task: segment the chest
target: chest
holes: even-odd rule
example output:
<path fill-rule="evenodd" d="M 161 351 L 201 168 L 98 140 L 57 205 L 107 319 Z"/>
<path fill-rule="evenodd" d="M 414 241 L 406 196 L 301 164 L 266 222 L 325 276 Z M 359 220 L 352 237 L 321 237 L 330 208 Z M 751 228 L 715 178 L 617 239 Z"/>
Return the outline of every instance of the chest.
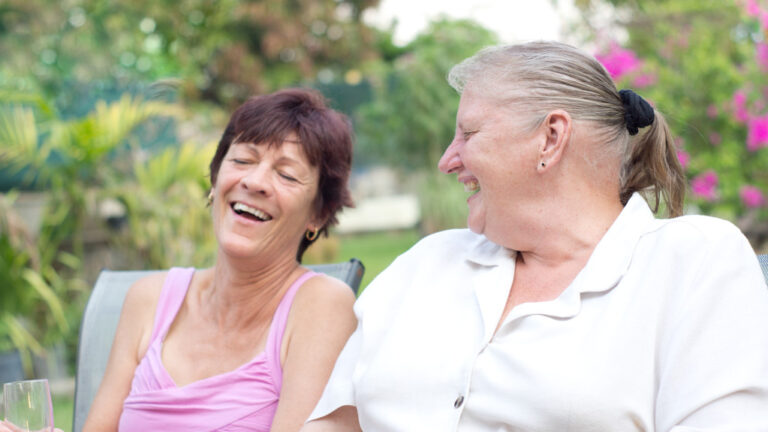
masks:
<path fill-rule="evenodd" d="M 494 333 L 507 304 L 511 276 L 491 273 L 473 280 L 471 286 L 459 285 L 448 275 L 432 275 L 431 281 L 439 287 L 406 298 L 393 313 L 386 329 L 379 337 L 372 338 L 378 345 L 364 346 L 364 351 L 370 350 L 371 361 L 356 373 L 357 398 L 374 400 L 369 412 L 361 411 L 361 421 L 373 421 L 391 405 L 392 410 L 403 412 L 401 418 L 416 425 L 424 412 L 436 412 L 424 427 L 435 429 L 437 421 L 448 430 L 652 430 L 656 382 L 658 337 L 662 323 L 660 303 L 651 295 L 637 290 L 633 283 L 604 292 L 562 296 L 552 300 L 516 305 Z M 506 429 L 497 429 L 492 425 L 504 425 Z"/>
<path fill-rule="evenodd" d="M 161 360 L 167 372 L 177 385 L 181 386 L 213 376 L 232 371 L 249 362 L 264 352 L 267 343 L 269 323 L 264 323 L 259 327 L 243 331 L 221 331 L 199 320 L 184 319 L 177 321 L 167 334 L 160 348 Z"/>
<path fill-rule="evenodd" d="M 459 430 L 470 430 L 496 423 L 507 425 L 510 430 L 623 430 L 630 431 L 653 430 L 657 368 L 655 331 L 646 325 L 646 330 L 628 332 L 608 319 L 589 316 L 591 311 L 583 311 L 584 315 L 572 318 L 567 322 L 546 316 L 532 315 L 507 324 L 474 358 Z M 623 316 L 637 325 L 641 317 L 628 313 Z"/>

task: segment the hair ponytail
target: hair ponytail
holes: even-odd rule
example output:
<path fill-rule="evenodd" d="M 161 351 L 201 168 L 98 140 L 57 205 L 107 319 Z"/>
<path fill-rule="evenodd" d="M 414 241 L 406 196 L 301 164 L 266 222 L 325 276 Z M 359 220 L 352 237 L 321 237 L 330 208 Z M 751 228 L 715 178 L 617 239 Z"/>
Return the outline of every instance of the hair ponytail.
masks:
<path fill-rule="evenodd" d="M 672 136 L 665 119 L 659 112 L 654 110 L 654 121 L 644 133 L 631 141 L 622 168 L 620 197 L 622 204 L 626 204 L 633 193 L 637 192 L 645 194 L 647 199 L 654 198 L 652 207 L 655 214 L 658 210 L 662 198 L 669 216 L 674 217 L 682 214 L 686 183 L 682 167 L 678 159 Z"/>

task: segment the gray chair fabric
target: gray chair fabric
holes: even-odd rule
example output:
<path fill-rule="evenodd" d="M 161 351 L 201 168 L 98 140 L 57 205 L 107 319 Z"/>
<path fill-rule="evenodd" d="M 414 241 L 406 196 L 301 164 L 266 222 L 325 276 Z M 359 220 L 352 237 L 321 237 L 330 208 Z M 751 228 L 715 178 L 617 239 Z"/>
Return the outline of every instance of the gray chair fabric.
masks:
<path fill-rule="evenodd" d="M 768 283 L 768 254 L 764 254 L 762 255 L 758 255 L 757 257 L 764 276 L 766 280 L 767 285 Z"/>
<path fill-rule="evenodd" d="M 83 426 L 92 402 L 103 376 L 119 319 L 125 295 L 132 284 L 139 279 L 157 271 L 118 271 L 102 270 L 86 305 L 81 325 L 77 362 L 73 425 L 73 432 L 80 432 Z M 365 268 L 359 260 L 351 259 L 350 261 L 338 263 L 306 266 L 314 271 L 323 273 L 341 280 L 348 284 L 357 293 Z"/>

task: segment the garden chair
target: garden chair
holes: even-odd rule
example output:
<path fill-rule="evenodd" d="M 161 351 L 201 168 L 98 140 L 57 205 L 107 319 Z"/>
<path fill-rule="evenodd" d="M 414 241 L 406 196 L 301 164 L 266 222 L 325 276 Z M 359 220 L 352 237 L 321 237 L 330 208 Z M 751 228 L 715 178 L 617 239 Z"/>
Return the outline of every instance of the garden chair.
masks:
<path fill-rule="evenodd" d="M 83 426 L 92 402 L 103 376 L 119 319 L 124 299 L 129 287 L 137 280 L 156 271 L 117 271 L 103 270 L 100 274 L 86 306 L 81 324 L 76 372 L 73 423 L 73 432 L 80 432 Z M 357 293 L 365 268 L 359 260 L 352 259 L 347 262 L 306 266 L 314 271 L 324 273 L 344 281 Z"/>

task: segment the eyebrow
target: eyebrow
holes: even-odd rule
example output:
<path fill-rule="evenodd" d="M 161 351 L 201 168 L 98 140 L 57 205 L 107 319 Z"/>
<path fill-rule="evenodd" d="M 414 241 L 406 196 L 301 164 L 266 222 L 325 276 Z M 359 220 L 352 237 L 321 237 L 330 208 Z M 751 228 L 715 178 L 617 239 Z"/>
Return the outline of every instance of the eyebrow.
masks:
<path fill-rule="evenodd" d="M 287 163 L 291 165 L 295 165 L 299 167 L 303 164 L 299 157 L 295 157 L 287 154 L 283 154 L 275 160 L 279 164 L 283 164 Z M 261 152 L 260 147 L 266 146 L 266 144 L 258 144 L 250 142 L 248 143 L 238 143 L 240 144 L 244 144 L 247 149 L 251 152 L 257 154 L 255 155 L 261 156 L 262 150 Z M 299 144 L 299 141 L 293 140 L 284 140 L 283 143 L 292 143 Z M 309 162 L 307 159 L 307 165 Z"/>

